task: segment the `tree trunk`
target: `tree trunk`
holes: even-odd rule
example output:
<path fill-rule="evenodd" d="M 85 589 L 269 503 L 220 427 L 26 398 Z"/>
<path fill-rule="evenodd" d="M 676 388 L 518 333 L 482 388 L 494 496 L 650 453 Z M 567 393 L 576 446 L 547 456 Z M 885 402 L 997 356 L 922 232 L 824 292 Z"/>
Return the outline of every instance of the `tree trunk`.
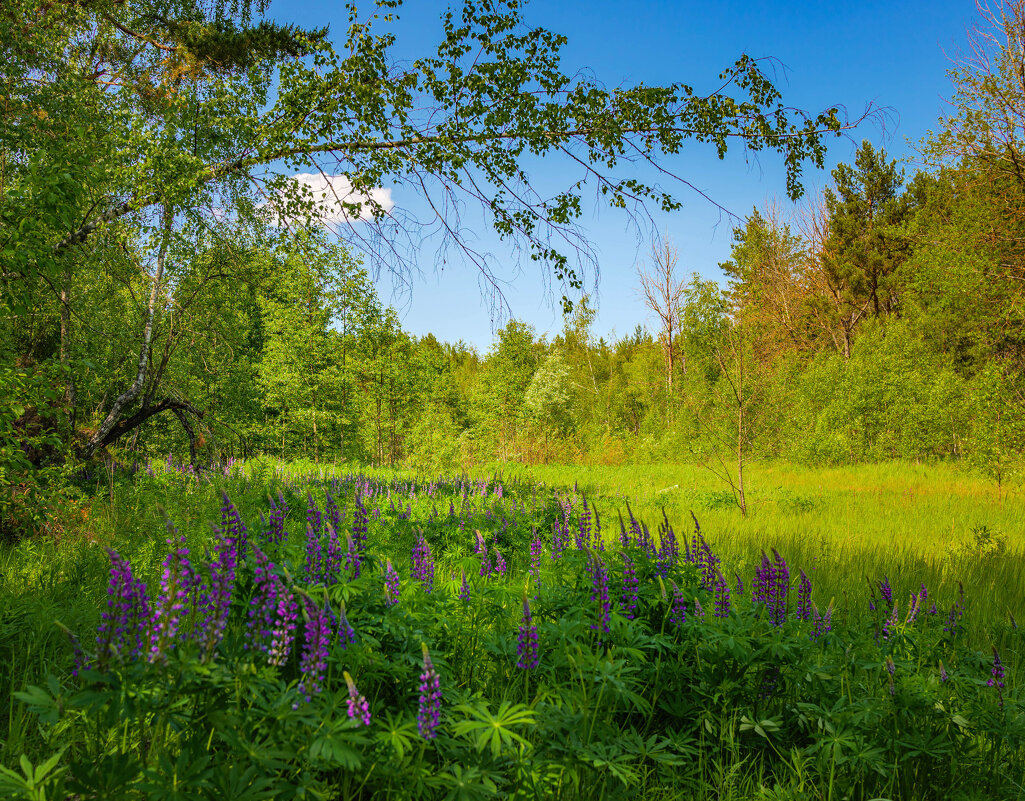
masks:
<path fill-rule="evenodd" d="M 148 304 L 136 379 L 128 389 L 116 398 L 105 418 L 87 443 L 85 450 L 86 456 L 92 456 L 96 449 L 106 440 L 107 436 L 118 422 L 122 411 L 137 399 L 145 384 L 157 305 L 163 277 L 168 244 L 173 216 L 170 206 L 164 204 L 162 219 L 163 230 Z"/>

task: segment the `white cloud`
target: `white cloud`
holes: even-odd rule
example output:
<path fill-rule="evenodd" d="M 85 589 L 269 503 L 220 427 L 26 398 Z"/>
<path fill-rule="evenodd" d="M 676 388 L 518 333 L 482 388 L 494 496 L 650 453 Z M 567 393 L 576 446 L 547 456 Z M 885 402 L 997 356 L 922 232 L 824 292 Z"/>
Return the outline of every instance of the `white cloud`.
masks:
<path fill-rule="evenodd" d="M 301 173 L 290 177 L 289 181 L 308 189 L 309 194 L 303 191 L 303 196 L 312 198 L 314 205 L 314 214 L 326 225 L 353 221 L 351 211 L 344 208 L 342 203 L 358 203 L 362 204 L 357 220 L 370 220 L 373 216 L 373 208 L 369 202 L 376 202 L 386 212 L 390 212 L 394 205 L 391 196 L 391 188 L 374 188 L 369 194 L 353 192 L 351 181 L 346 175 L 334 175 Z M 275 203 L 272 199 L 267 205 L 273 209 Z"/>

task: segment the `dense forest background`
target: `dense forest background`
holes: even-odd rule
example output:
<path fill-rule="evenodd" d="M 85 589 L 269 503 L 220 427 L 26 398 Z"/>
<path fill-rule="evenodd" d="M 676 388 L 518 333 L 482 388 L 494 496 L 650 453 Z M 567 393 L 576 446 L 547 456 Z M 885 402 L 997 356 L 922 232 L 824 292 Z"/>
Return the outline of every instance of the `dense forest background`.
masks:
<path fill-rule="evenodd" d="M 1021 131 L 1021 7 L 989 20 L 976 55 L 954 68 L 951 113 L 920 146 L 918 167 L 902 166 L 868 141 L 832 173 L 828 189 L 800 205 L 756 210 L 737 224 L 722 281 L 703 280 L 669 239 L 658 238 L 636 277 L 652 314 L 627 335 L 597 336 L 591 299 L 577 298 L 559 335 L 548 338 L 514 318 L 500 329 L 489 352 L 403 332 L 398 316 L 379 299 L 359 251 L 314 225 L 277 226 L 242 173 L 250 164 L 341 147 L 308 139 L 232 162 L 227 155 L 260 132 L 254 107 L 267 102 L 273 66 L 320 52 L 324 34 L 267 26 L 243 34 L 221 23 L 172 24 L 142 15 L 175 45 L 160 45 L 103 12 L 62 10 L 70 19 L 5 34 L 4 113 L 0 140 L 4 311 L 0 321 L 0 459 L 6 488 L 0 513 L 28 515 L 53 477 L 101 455 L 127 465 L 165 457 L 201 465 L 254 454 L 453 470 L 488 461 L 620 463 L 676 459 L 709 465 L 732 484 L 743 509 L 743 464 L 755 457 L 778 457 L 818 465 L 895 459 L 964 461 L 1003 483 L 1021 461 L 1025 440 L 1025 176 Z M 822 158 L 820 131 L 839 127 L 832 111 L 810 125 L 807 141 L 763 127 L 742 134 L 754 144 L 759 136 L 793 160 Z M 425 151 L 408 157 L 415 168 L 446 181 L 450 164 L 495 158 L 495 152 Z M 389 43 L 356 26 L 350 58 L 375 70 Z M 767 108 L 777 99 L 748 59 L 740 60 L 734 75 Z M 354 60 L 327 87 L 366 113 Z M 286 108 L 330 83 L 292 66 Z M 398 162 L 367 162 L 352 174 L 374 187 Z M 499 232 L 523 224 L 523 212 L 492 205 Z M 546 212 L 553 221 L 571 220 L 578 201 L 568 194 Z M 535 53 L 536 79 L 553 92 L 562 85 Z M 359 226 L 372 202 L 348 198 L 348 221 Z M 432 141 L 456 149 L 460 129 L 437 130 Z M 556 257 L 554 272 L 570 289 L 579 282 Z M 503 17 L 483 17 L 471 24 L 503 31 Z M 400 120 L 416 99 L 395 95 Z M 410 93 L 417 78 L 381 85 Z M 287 211 L 309 211 L 309 198 L 299 198 Z M 664 132 L 660 146 L 669 152 L 680 143 Z M 528 35 L 509 46 L 540 48 Z M 526 229 L 529 242 L 544 242 L 542 231 Z M 81 80 L 91 58 L 104 66 Z"/>

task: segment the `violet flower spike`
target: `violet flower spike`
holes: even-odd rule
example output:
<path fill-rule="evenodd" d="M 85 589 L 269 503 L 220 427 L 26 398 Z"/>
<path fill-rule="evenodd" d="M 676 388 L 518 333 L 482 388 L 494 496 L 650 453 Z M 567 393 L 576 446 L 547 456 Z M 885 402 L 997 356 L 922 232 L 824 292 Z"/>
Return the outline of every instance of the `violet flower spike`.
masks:
<path fill-rule="evenodd" d="M 440 677 L 431 660 L 426 644 L 423 644 L 423 671 L 420 676 L 417 723 L 418 731 L 423 739 L 430 740 L 436 738 L 436 730 L 440 721 L 440 704 L 441 700 Z"/>
<path fill-rule="evenodd" d="M 523 602 L 523 614 L 518 632 L 517 656 L 518 655 L 517 668 L 529 670 L 537 668 L 539 659 L 538 653 L 539 647 L 539 640 L 537 628 L 533 622 L 529 603 L 525 592 Z"/>
<path fill-rule="evenodd" d="M 400 579 L 390 560 L 387 560 L 384 579 L 385 583 L 385 592 L 386 602 L 388 606 L 393 606 L 398 602 L 400 593 Z"/>
<path fill-rule="evenodd" d="M 347 671 L 343 671 L 343 676 L 347 684 L 348 689 L 347 710 L 349 718 L 355 720 L 365 726 L 369 726 L 371 722 L 371 715 L 368 702 L 364 695 L 359 693 L 351 676 Z"/>

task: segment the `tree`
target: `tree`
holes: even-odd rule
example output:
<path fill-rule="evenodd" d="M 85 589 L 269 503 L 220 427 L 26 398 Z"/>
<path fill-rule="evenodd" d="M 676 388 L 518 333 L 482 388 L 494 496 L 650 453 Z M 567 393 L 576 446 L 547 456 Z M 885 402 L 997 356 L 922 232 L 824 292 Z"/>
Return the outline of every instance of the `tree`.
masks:
<path fill-rule="evenodd" d="M 652 248 L 651 263 L 647 268 L 638 266 L 638 274 L 646 307 L 659 319 L 661 326 L 659 337 L 665 356 L 666 367 L 665 372 L 667 389 L 671 400 L 673 392 L 673 380 L 676 361 L 676 337 L 679 330 L 682 301 L 684 294 L 684 281 L 677 275 L 678 250 L 666 239 Z M 686 374 L 686 360 L 681 367 Z"/>

